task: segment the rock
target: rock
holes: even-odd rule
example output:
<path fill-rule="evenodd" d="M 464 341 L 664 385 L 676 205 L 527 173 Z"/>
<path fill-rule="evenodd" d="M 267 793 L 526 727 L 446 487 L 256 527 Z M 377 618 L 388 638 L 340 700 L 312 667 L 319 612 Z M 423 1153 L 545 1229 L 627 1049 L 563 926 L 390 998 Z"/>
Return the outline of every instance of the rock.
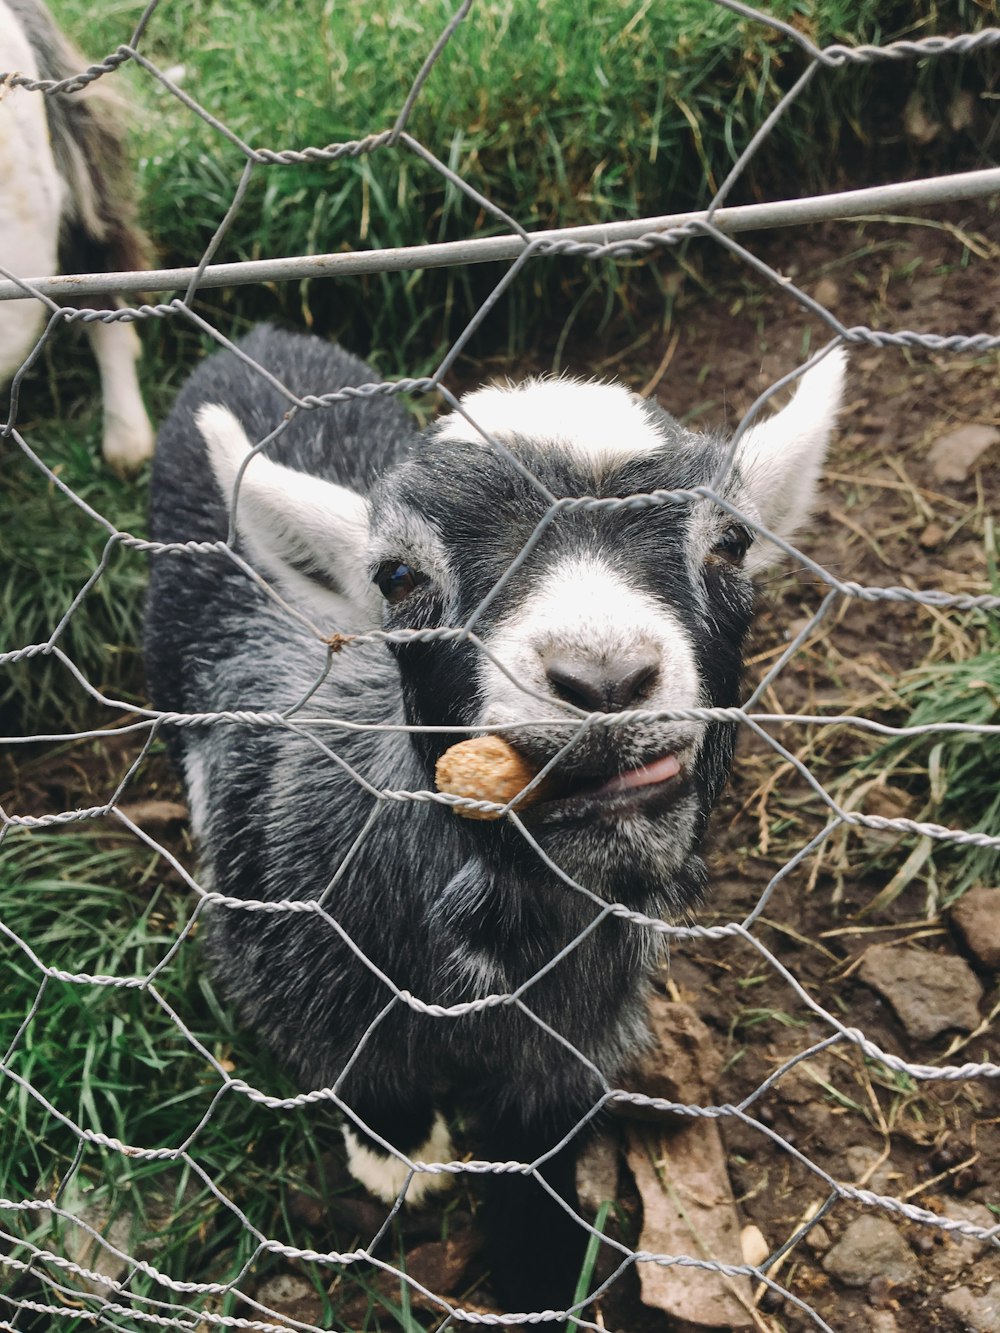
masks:
<path fill-rule="evenodd" d="M 890 1160 L 881 1161 L 883 1155 L 878 1149 L 865 1145 L 854 1145 L 845 1150 L 846 1176 L 853 1182 L 881 1194 L 891 1194 L 893 1190 L 893 1183 L 899 1176 L 893 1171 Z"/>
<path fill-rule="evenodd" d="M 753 1267 L 759 1267 L 766 1260 L 770 1253 L 770 1247 L 762 1232 L 756 1225 L 748 1224 L 741 1229 L 740 1236 L 741 1252 L 745 1263 Z"/>
<path fill-rule="evenodd" d="M 985 452 L 1000 441 L 1000 431 L 996 427 L 977 424 L 969 424 L 940 437 L 928 452 L 927 459 L 936 477 L 943 481 L 962 481 L 967 479 Z"/>
<path fill-rule="evenodd" d="M 828 1252 L 821 1263 L 828 1275 L 851 1287 L 865 1287 L 876 1278 L 886 1277 L 895 1282 L 907 1282 L 916 1278 L 921 1270 L 916 1258 L 897 1228 L 885 1218 L 866 1214 L 850 1223 L 839 1240 Z"/>
<path fill-rule="evenodd" d="M 68 1260 L 95 1274 L 94 1279 L 73 1274 L 71 1280 L 82 1289 L 98 1295 L 109 1296 L 113 1284 L 124 1279 L 137 1259 L 155 1263 L 163 1244 L 163 1234 L 191 1204 L 198 1195 L 197 1183 L 187 1178 L 178 1198 L 179 1175 L 176 1168 L 168 1164 L 157 1172 L 144 1178 L 130 1191 L 113 1192 L 103 1187 L 91 1189 L 77 1176 L 72 1179 L 63 1193 L 61 1207 L 68 1216 L 45 1214 L 46 1229 L 57 1238 L 52 1248 L 60 1247 Z M 100 1241 L 90 1232 L 99 1233 Z"/>
<path fill-rule="evenodd" d="M 817 1223 L 810 1230 L 805 1239 L 806 1246 L 815 1253 L 824 1253 L 831 1247 L 832 1241 L 830 1235 L 821 1223 Z"/>
<path fill-rule="evenodd" d="M 888 1001 L 909 1035 L 918 1040 L 929 1040 L 950 1029 L 972 1031 L 980 1021 L 979 1006 L 984 990 L 966 962 L 955 956 L 934 954 L 915 948 L 883 944 L 872 947 L 866 952 L 858 970 L 859 977 Z"/>
<path fill-rule="evenodd" d="M 816 285 L 812 293 L 813 299 L 823 306 L 828 308 L 836 305 L 840 298 L 840 291 L 838 285 L 830 278 L 824 276 Z"/>
<path fill-rule="evenodd" d="M 957 1288 L 946 1294 L 941 1301 L 944 1308 L 959 1319 L 967 1333 L 1000 1333 L 1000 1282 L 993 1282 L 984 1294 L 977 1295 L 967 1286 Z"/>
<path fill-rule="evenodd" d="M 919 92 L 914 91 L 908 99 L 903 112 L 903 127 L 907 138 L 919 146 L 925 146 L 934 140 L 941 131 L 941 124 L 928 114 L 926 103 Z"/>
<path fill-rule="evenodd" d="M 621 1083 L 625 1089 L 683 1104 L 704 1105 L 713 1103 L 715 1085 L 721 1071 L 722 1059 L 715 1045 L 712 1033 L 688 1004 L 669 1000 L 655 993 L 649 1005 L 649 1019 L 654 1045 Z M 662 1119 L 662 1113 L 624 1104 L 615 1109 L 630 1117 Z"/>
<path fill-rule="evenodd" d="M 134 1233 L 141 1229 L 134 1211 L 128 1207 L 121 1209 L 114 1217 L 110 1217 L 107 1204 L 102 1200 L 80 1206 L 76 1214 L 81 1225 L 79 1228 L 66 1228 L 63 1241 L 66 1259 L 95 1274 L 95 1279 L 75 1274 L 72 1280 L 85 1290 L 94 1294 L 110 1297 L 112 1284 L 123 1280 L 131 1266 L 129 1260 Z M 127 1257 L 122 1259 L 91 1236 L 86 1227 L 99 1233 L 108 1246 L 122 1252 Z"/>
<path fill-rule="evenodd" d="M 977 887 L 968 891 L 953 904 L 951 911 L 951 918 L 958 930 L 967 949 L 983 966 L 992 970 L 1000 970 L 1000 888 Z"/>
<path fill-rule="evenodd" d="M 717 1121 L 700 1119 L 680 1125 L 629 1124 L 627 1131 L 627 1159 L 642 1201 L 644 1219 L 637 1249 L 654 1254 L 712 1259 L 728 1264 L 742 1264 L 739 1223 L 727 1173 L 726 1158 Z M 644 1261 L 638 1265 L 642 1303 L 669 1315 L 673 1321 L 711 1328 L 744 1329 L 754 1326 L 751 1285 L 746 1278 L 728 1278 L 713 1270 L 692 1266 Z"/>
<path fill-rule="evenodd" d="M 938 548 L 944 543 L 946 536 L 945 530 L 937 523 L 931 521 L 923 530 L 918 538 L 918 543 L 923 549 L 932 550 Z"/>
<path fill-rule="evenodd" d="M 883 1273 L 872 1278 L 868 1285 L 867 1296 L 869 1306 L 878 1310 L 891 1309 L 895 1307 L 893 1292 L 895 1285 L 892 1279 Z"/>
<path fill-rule="evenodd" d="M 897 1333 L 898 1329 L 894 1313 L 890 1310 L 869 1310 L 867 1316 L 870 1333 Z"/>
<path fill-rule="evenodd" d="M 401 1259 L 398 1252 L 386 1256 L 413 1280 L 407 1284 L 411 1304 L 416 1308 L 433 1311 L 440 1315 L 440 1297 L 450 1295 L 469 1286 L 468 1270 L 483 1246 L 482 1236 L 474 1226 L 467 1226 L 456 1230 L 445 1240 L 435 1240 L 406 1249 Z M 372 1296 L 387 1302 L 399 1303 L 401 1280 L 397 1271 L 385 1269 L 372 1275 L 367 1281 L 366 1286 L 340 1308 L 337 1328 L 352 1329 L 369 1326 Z M 424 1288 L 432 1296 L 425 1295 L 419 1288 Z"/>
<path fill-rule="evenodd" d="M 295 1222 L 316 1231 L 322 1226 L 328 1215 L 327 1209 L 323 1202 L 312 1193 L 292 1186 L 286 1191 L 285 1200 L 289 1215 Z"/>
<path fill-rule="evenodd" d="M 603 1202 L 616 1200 L 618 1193 L 620 1147 L 617 1139 L 608 1134 L 602 1134 L 588 1142 L 577 1161 L 576 1170 L 576 1182 L 578 1198 L 581 1206 L 589 1215 L 596 1215 Z"/>
<path fill-rule="evenodd" d="M 935 1269 L 952 1277 L 972 1265 L 989 1250 L 997 1252 L 990 1242 L 953 1231 L 940 1232 L 941 1247 L 934 1255 Z M 998 1219 L 982 1204 L 947 1199 L 939 1209 L 949 1220 L 971 1223 L 985 1230 L 993 1229 Z"/>
<path fill-rule="evenodd" d="M 472 1229 L 450 1235 L 446 1240 L 430 1242 L 416 1247 L 406 1255 L 406 1271 L 411 1278 L 432 1293 L 448 1296 L 465 1287 L 468 1269 L 482 1247 L 482 1237 Z M 398 1295 L 398 1280 L 394 1289 Z"/>
<path fill-rule="evenodd" d="M 954 94 L 948 108 L 947 118 L 950 129 L 955 133 L 965 130 L 971 130 L 975 127 L 976 113 L 976 99 L 970 91 L 960 90 Z"/>
<path fill-rule="evenodd" d="M 277 1273 L 264 1280 L 255 1291 L 255 1300 L 272 1312 L 278 1319 L 316 1325 L 323 1314 L 323 1300 L 310 1282 L 302 1276 L 289 1273 Z"/>

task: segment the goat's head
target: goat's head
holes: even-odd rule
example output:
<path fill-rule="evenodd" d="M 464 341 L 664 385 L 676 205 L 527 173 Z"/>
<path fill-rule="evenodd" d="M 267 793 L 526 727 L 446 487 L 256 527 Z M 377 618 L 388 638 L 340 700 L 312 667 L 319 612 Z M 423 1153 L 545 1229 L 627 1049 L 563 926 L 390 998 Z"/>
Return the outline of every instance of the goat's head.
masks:
<path fill-rule="evenodd" d="M 471 636 L 400 635 L 393 643 L 408 722 L 421 727 L 482 726 L 503 735 L 539 768 L 564 750 L 554 772 L 556 795 L 525 812 L 525 822 L 559 865 L 617 893 L 633 878 L 665 880 L 688 858 L 730 767 L 735 726 L 690 716 L 691 709 L 738 704 L 743 644 L 752 616 L 752 578 L 779 553 L 759 532 L 760 527 L 787 541 L 807 517 L 842 391 L 844 356 L 835 350 L 804 376 L 790 405 L 743 435 L 720 492 L 731 510 L 708 498 L 684 497 L 628 505 L 570 504 L 553 508 L 553 497 L 618 498 L 705 487 L 720 469 L 729 448 L 722 439 L 693 433 L 619 386 L 544 380 L 477 391 L 427 432 L 367 498 L 260 459 L 248 467 L 240 493 L 238 526 L 252 560 L 315 615 L 348 617 L 353 628 L 377 618 L 393 632 L 469 626 Z M 198 416 L 220 484 L 227 495 L 249 442 L 226 410 L 206 406 Z M 431 775 L 435 758 L 458 738 L 451 732 L 422 732 L 412 738 Z M 498 834 L 492 826 L 469 830 L 487 846 Z"/>

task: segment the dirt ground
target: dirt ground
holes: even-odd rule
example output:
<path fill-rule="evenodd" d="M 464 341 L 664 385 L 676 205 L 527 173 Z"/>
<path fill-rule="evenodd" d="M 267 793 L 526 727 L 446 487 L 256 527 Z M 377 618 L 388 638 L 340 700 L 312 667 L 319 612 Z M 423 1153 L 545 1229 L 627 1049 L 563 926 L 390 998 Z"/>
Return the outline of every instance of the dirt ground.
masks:
<path fill-rule="evenodd" d="M 741 1220 L 758 1226 L 772 1252 L 794 1234 L 831 1193 L 810 1162 L 834 1177 L 951 1217 L 974 1217 L 992 1227 L 1000 1215 L 1000 1090 L 995 1079 L 920 1083 L 894 1075 L 844 1044 L 784 1074 L 750 1109 L 767 1132 L 724 1118 L 722 1128 Z M 847 403 L 806 554 L 842 579 L 868 585 L 978 593 L 988 590 L 982 522 L 996 503 L 1000 478 L 1000 435 L 960 479 L 943 480 L 928 456 L 937 440 L 966 426 L 1000 425 L 998 356 L 861 349 L 852 353 Z M 876 897 L 902 865 L 916 841 L 858 830 L 799 866 L 776 886 L 756 934 L 819 1005 L 887 1051 L 926 1065 L 996 1060 L 997 975 L 971 954 L 949 911 L 946 877 L 931 895 L 920 875 L 884 908 Z M 1000 331 L 989 267 L 1000 231 L 987 208 L 957 207 L 936 225 L 844 224 L 804 237 L 756 237 L 749 247 L 850 325 L 964 334 Z M 903 1278 L 888 1279 L 889 1259 L 862 1233 L 870 1262 L 852 1266 L 836 1248 L 860 1207 L 842 1198 L 784 1259 L 777 1278 L 835 1328 L 871 1328 L 874 1333 L 1000 1328 L 1000 1286 L 975 1303 L 1000 1277 L 1000 1249 L 947 1238 L 940 1230 L 875 1211 L 917 1261 Z M 923 662 L 958 652 L 967 615 L 902 604 L 843 599 L 763 695 L 768 712 L 886 715 L 899 676 Z M 665 986 L 704 1020 L 725 1063 L 714 1099 L 734 1105 L 755 1092 L 784 1062 L 830 1032 L 754 949 L 730 940 L 676 945 Z M 656 394 L 675 413 L 695 410 L 709 393 L 737 418 L 756 386 L 765 387 L 798 363 L 807 326 L 817 347 L 827 336 L 786 294 L 754 285 L 731 299 L 727 321 L 687 281 L 677 321 L 679 340 Z M 802 778 L 761 740 L 745 735 L 730 792 L 714 823 L 712 895 L 699 920 L 706 924 L 741 920 L 773 876 L 824 824 L 824 807 Z M 879 988 L 891 966 L 884 945 L 921 950 L 927 978 L 959 960 L 976 1009 L 933 1037 L 917 1038 Z M 782 572 L 763 592 L 750 672 L 760 674 L 815 611 L 826 588 L 810 572 Z M 827 786 L 837 783 L 866 744 L 799 724 L 772 731 Z M 867 813 L 920 818 L 919 797 L 893 778 L 868 790 L 856 806 Z M 790 1330 L 813 1325 L 801 1310 L 764 1293 L 756 1327 Z M 640 1325 L 623 1309 L 607 1325 L 622 1329 L 671 1327 L 663 1321 Z M 962 231 L 980 253 L 962 266 Z"/>
<path fill-rule="evenodd" d="M 785 1245 L 832 1198 L 831 1205 L 770 1271 L 775 1280 L 832 1327 L 886 1333 L 1000 1329 L 1000 1246 L 948 1237 L 940 1228 L 836 1196 L 825 1176 L 953 1218 L 990 1226 L 1000 1221 L 1000 1088 L 996 1080 L 921 1081 L 890 1071 L 845 1040 L 801 1063 L 754 1097 L 776 1070 L 833 1031 L 762 952 L 732 937 L 675 944 L 661 986 L 663 1004 L 686 1005 L 701 1022 L 697 1060 L 718 1070 L 707 1102 L 730 1107 L 750 1098 L 746 1120 L 724 1115 L 721 1127 L 738 1222 L 758 1228 L 768 1254 Z M 754 935 L 815 1003 L 886 1051 L 927 1066 L 997 1059 L 997 971 L 970 947 L 948 906 L 948 875 L 917 873 L 890 904 L 877 899 L 913 849 L 915 839 L 873 830 L 839 833 L 775 885 Z M 939 475 L 929 454 L 936 441 L 964 426 L 1000 426 L 1000 365 L 996 354 L 859 349 L 852 353 L 847 403 L 814 526 L 802 546 L 822 566 L 860 584 L 979 593 L 989 588 L 983 533 L 1000 477 L 1000 447 L 993 443 L 954 480 Z M 919 222 L 840 224 L 807 234 L 754 236 L 746 244 L 834 311 L 846 324 L 941 333 L 1000 333 L 994 276 L 1000 229 L 986 205 L 958 207 Z M 736 421 L 755 393 L 800 362 L 808 335 L 814 348 L 825 340 L 821 323 L 707 243 L 688 252 L 669 330 L 644 336 L 622 357 L 620 329 L 569 368 L 625 376 L 673 411 L 713 425 Z M 769 712 L 892 715 L 894 686 L 906 670 L 969 650 L 968 614 L 893 602 L 843 599 L 769 686 L 760 705 Z M 731 787 L 714 819 L 709 855 L 713 887 L 698 922 L 711 925 L 744 919 L 771 880 L 826 822 L 825 806 L 803 777 L 765 742 L 745 735 Z M 443 1242 L 433 1220 L 405 1223 L 402 1236 L 410 1270 L 481 1311 L 491 1309 L 473 1229 L 465 1232 L 460 1207 Z M 594 1168 L 618 1199 L 608 1232 L 636 1246 L 649 1192 L 635 1183 L 635 1157 L 671 1144 L 672 1124 L 613 1124 L 610 1153 Z M 751 653 L 750 678 L 757 679 L 816 610 L 826 588 L 811 571 L 785 571 L 766 581 Z M 851 788 L 850 766 L 871 744 L 847 730 L 788 723 L 771 732 L 842 797 Z M 920 1036 L 920 999 L 888 999 L 894 959 L 917 949 L 927 982 L 960 963 L 963 970 L 939 1032 Z M 598 1300 L 592 1319 L 617 1333 L 678 1333 L 692 1325 L 643 1303 L 633 1267 Z M 83 804 L 106 776 L 65 758 L 63 775 L 38 771 L 20 788 L 18 809 Z M 742 1318 L 721 1318 L 716 1326 L 791 1331 L 819 1326 L 804 1307 L 754 1284 Z M 921 816 L 920 788 L 889 779 L 859 794 L 857 807 L 870 814 Z M 308 1295 L 290 1268 L 282 1294 L 273 1286 L 258 1297 L 300 1319 L 309 1318 Z M 165 766 L 148 767 L 129 798 L 179 799 Z M 372 1206 L 358 1198 L 337 1203 L 338 1242 L 355 1225 L 362 1234 Z M 862 1217 L 879 1221 L 875 1232 L 849 1230 Z M 305 1195 L 291 1208 L 316 1209 Z"/>

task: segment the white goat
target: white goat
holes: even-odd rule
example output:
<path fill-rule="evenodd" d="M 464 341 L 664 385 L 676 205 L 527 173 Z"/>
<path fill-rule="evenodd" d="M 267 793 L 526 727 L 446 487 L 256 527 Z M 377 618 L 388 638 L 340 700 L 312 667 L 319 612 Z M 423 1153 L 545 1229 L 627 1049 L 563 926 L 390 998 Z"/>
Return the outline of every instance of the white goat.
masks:
<path fill-rule="evenodd" d="M 47 95 L 0 80 L 0 264 L 7 273 L 25 278 L 67 272 L 144 268 L 147 242 L 134 223 L 134 204 L 121 131 L 115 121 L 119 110 L 98 83 L 76 93 Z M 132 471 L 153 453 L 153 432 L 140 395 L 136 370 L 141 345 L 131 323 L 92 321 L 86 325 L 100 373 L 104 405 L 103 456 L 116 471 Z M 85 68 L 86 61 L 67 41 L 40 0 L 0 0 L 0 70 L 34 79 L 59 81 Z M 45 307 L 36 300 L 0 301 L 0 382 L 11 379 L 32 349 L 44 324 Z M 115 301 L 109 296 L 94 302 L 112 309 Z"/>

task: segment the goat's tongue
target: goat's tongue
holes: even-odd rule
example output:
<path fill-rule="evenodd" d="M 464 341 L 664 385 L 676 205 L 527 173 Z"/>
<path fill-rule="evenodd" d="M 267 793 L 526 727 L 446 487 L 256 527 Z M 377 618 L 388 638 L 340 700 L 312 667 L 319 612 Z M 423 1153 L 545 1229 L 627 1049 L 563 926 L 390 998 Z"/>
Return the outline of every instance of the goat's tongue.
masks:
<path fill-rule="evenodd" d="M 666 781 L 676 776 L 680 771 L 680 763 L 675 755 L 669 754 L 645 766 L 628 771 L 611 779 L 598 789 L 595 795 L 611 795 Z"/>

